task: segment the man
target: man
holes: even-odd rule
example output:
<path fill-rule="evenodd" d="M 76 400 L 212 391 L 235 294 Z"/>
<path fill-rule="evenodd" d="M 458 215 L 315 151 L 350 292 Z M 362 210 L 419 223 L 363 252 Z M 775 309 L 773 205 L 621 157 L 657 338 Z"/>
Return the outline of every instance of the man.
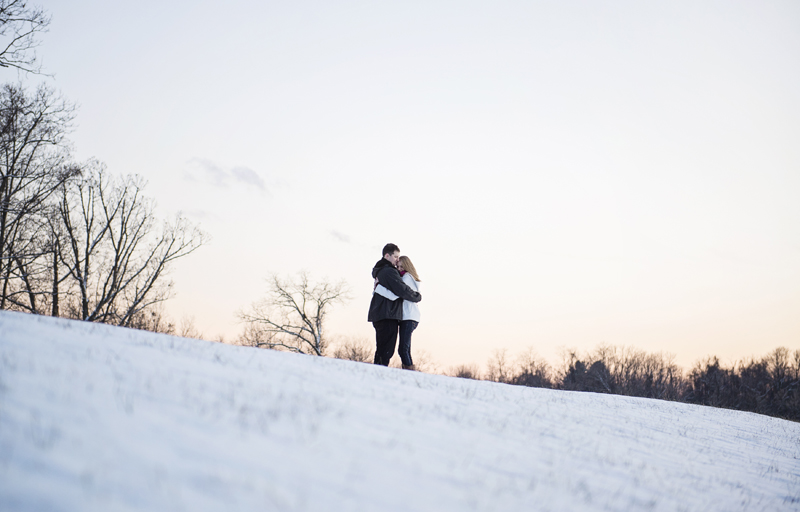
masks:
<path fill-rule="evenodd" d="M 403 312 L 403 300 L 414 302 L 421 302 L 421 294 L 404 283 L 396 266 L 400 256 L 400 249 L 394 244 L 390 243 L 383 247 L 383 258 L 376 263 L 372 271 L 372 275 L 379 283 L 399 297 L 399 299 L 393 301 L 378 294 L 373 294 L 369 310 L 368 321 L 373 323 L 376 333 L 376 351 L 373 363 L 387 366 L 395 351 L 399 326 Z"/>

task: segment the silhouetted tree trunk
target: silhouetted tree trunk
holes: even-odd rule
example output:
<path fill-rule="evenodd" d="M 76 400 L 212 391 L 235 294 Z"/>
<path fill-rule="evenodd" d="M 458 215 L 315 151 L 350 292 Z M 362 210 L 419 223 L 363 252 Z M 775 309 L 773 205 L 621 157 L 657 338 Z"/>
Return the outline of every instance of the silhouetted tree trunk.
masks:
<path fill-rule="evenodd" d="M 73 117 L 73 109 L 46 87 L 42 86 L 29 96 L 23 88 L 6 84 L 0 91 L 0 309 L 14 309 L 36 313 L 42 312 L 43 306 L 39 302 L 49 299 L 48 288 L 50 266 L 47 258 L 51 252 L 47 245 L 48 235 L 47 230 L 48 200 L 56 190 L 77 174 L 78 170 L 67 165 L 68 154 L 64 146 L 64 137 Z"/>

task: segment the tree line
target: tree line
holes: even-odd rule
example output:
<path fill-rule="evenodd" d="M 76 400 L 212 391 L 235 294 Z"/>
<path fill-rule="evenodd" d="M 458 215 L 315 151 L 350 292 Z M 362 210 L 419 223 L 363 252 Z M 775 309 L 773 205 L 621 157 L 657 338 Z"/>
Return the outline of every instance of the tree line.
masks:
<path fill-rule="evenodd" d="M 763 357 L 743 359 L 726 366 L 716 357 L 709 357 L 695 363 L 687 373 L 675 363 L 673 356 L 662 353 L 649 353 L 635 348 L 601 345 L 593 351 L 583 355 L 570 350 L 559 367 L 554 368 L 530 350 L 511 361 L 504 351 L 497 351 L 489 361 L 486 372 L 481 372 L 475 365 L 463 365 L 450 369 L 449 374 L 457 377 L 488 380 L 502 383 L 532 387 L 613 394 L 668 400 L 753 412 L 800 422 L 800 350 L 791 351 L 783 347 L 775 349 Z"/>
<path fill-rule="evenodd" d="M 74 162 L 68 137 L 75 115 L 75 108 L 45 84 L 31 91 L 20 84 L 6 83 L 0 87 L 0 310 L 11 310 L 163 331 L 159 305 L 170 296 L 172 284 L 165 276 L 174 261 L 192 252 L 205 242 L 207 236 L 180 216 L 167 221 L 156 219 L 154 201 L 144 195 L 145 182 L 139 176 L 114 176 L 98 161 Z M 0 67 L 35 73 L 40 72 L 34 51 L 38 43 L 35 35 L 46 29 L 49 19 L 42 10 L 14 0 L 0 0 Z"/>

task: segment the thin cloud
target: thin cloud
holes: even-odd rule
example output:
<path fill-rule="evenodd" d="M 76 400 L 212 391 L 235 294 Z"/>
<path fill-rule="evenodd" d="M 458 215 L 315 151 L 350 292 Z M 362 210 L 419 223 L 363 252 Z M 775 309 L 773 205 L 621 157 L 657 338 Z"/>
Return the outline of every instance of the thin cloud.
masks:
<path fill-rule="evenodd" d="M 212 161 L 206 159 L 194 158 L 189 161 L 191 168 L 184 174 L 188 181 L 209 183 L 214 186 L 218 186 L 227 187 L 229 178 L 227 173 Z"/>
<path fill-rule="evenodd" d="M 258 173 L 248 167 L 240 166 L 234 167 L 229 172 L 211 160 L 199 158 L 194 158 L 189 161 L 189 167 L 184 174 L 184 179 L 191 182 L 203 183 L 217 187 L 227 188 L 231 186 L 239 185 L 248 188 L 254 188 L 263 193 L 267 192 L 267 188 L 264 181 Z"/>
<path fill-rule="evenodd" d="M 233 178 L 242 184 L 254 186 L 262 191 L 266 191 L 266 187 L 264 181 L 256 172 L 249 168 L 245 167 L 234 167 L 231 173 Z"/>
<path fill-rule="evenodd" d="M 350 237 L 340 232 L 335 230 L 331 230 L 330 233 L 333 237 L 340 241 L 344 243 L 351 243 L 351 241 Z"/>
<path fill-rule="evenodd" d="M 214 221 L 219 219 L 219 216 L 217 214 L 207 210 L 189 210 L 184 212 L 186 216 L 197 220 L 204 221 Z"/>

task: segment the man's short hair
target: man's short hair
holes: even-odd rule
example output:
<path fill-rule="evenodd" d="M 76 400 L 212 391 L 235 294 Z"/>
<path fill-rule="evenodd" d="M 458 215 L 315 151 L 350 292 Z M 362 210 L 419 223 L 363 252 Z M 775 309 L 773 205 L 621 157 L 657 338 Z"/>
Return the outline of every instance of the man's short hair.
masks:
<path fill-rule="evenodd" d="M 389 243 L 384 246 L 383 250 L 382 255 L 390 254 L 394 254 L 395 252 L 399 252 L 400 250 L 398 246 L 392 243 Z"/>

